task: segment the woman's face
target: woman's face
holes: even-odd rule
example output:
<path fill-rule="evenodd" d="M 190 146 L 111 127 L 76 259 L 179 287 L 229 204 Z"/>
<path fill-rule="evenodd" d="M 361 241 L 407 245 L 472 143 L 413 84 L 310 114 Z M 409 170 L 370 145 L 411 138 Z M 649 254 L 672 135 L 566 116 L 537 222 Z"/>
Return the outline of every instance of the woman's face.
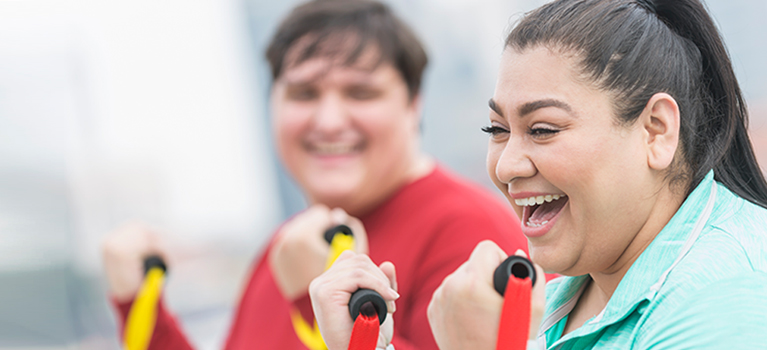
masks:
<path fill-rule="evenodd" d="M 498 188 L 504 192 L 520 216 L 523 233 L 528 237 L 532 258 L 546 270 L 569 275 L 578 275 L 597 271 L 610 272 L 652 213 L 655 192 L 660 188 L 656 176 L 648 167 L 645 137 L 642 127 L 618 125 L 611 104 L 611 96 L 578 78 L 574 58 L 539 46 L 519 53 L 510 48 L 504 52 L 495 93 L 490 103 L 490 136 L 487 160 L 489 174 Z"/>
<path fill-rule="evenodd" d="M 375 50 L 368 49 L 353 65 L 345 65 L 330 58 L 313 58 L 296 65 L 289 65 L 275 82 L 272 92 L 272 109 L 274 133 L 279 154 L 286 167 L 313 203 L 322 203 L 332 207 L 341 207 L 355 215 L 384 199 L 400 186 L 413 161 L 417 147 L 419 116 L 417 103 L 410 99 L 407 85 L 399 73 L 391 64 L 384 62 L 377 66 L 377 56 Z"/>

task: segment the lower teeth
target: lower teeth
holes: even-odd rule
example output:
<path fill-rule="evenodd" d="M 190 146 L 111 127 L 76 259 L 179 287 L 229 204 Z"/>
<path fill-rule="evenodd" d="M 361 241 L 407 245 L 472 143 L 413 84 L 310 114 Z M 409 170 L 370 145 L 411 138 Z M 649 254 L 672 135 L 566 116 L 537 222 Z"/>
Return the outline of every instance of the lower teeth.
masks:
<path fill-rule="evenodd" d="M 529 227 L 540 227 L 548 223 L 548 220 L 544 221 L 539 224 L 536 224 L 529 221 L 525 224 Z"/>

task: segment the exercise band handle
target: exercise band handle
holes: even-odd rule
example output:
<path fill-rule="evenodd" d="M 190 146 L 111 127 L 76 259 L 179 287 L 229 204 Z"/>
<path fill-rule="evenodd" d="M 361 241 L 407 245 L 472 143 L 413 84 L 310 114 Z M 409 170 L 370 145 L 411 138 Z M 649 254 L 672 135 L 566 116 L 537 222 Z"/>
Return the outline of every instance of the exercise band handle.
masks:
<path fill-rule="evenodd" d="M 369 289 L 359 289 L 353 293 L 351 297 L 348 305 L 351 318 L 355 321 L 361 312 L 367 316 L 373 316 L 372 312 L 376 313 L 379 320 L 379 324 L 381 324 L 385 321 L 388 311 L 386 303 L 381 295 L 376 291 Z M 371 303 L 371 306 L 365 306 L 366 303 Z"/>
<path fill-rule="evenodd" d="M 534 285 L 536 281 L 536 272 L 532 263 L 530 260 L 522 256 L 512 255 L 502 262 L 495 270 L 493 280 L 495 290 L 502 296 L 504 296 L 508 281 L 512 275 L 519 279 L 530 278 L 532 283 L 530 285 Z"/>
<path fill-rule="evenodd" d="M 373 316 L 365 311 L 377 313 L 379 320 L 379 324 L 383 323 L 388 312 L 386 304 L 382 296 L 376 291 L 369 289 L 359 289 L 352 294 L 348 307 L 351 317 L 355 322 L 361 311 L 362 312 L 369 316 Z M 324 232 L 324 239 L 330 244 L 333 240 L 333 239 L 337 234 L 341 234 L 354 237 L 351 229 L 347 226 L 342 224 L 332 227 Z M 372 309 L 366 306 L 362 306 L 369 302 L 372 304 Z"/>
<path fill-rule="evenodd" d="M 123 333 L 124 349 L 129 350 L 144 350 L 148 349 L 156 323 L 157 311 L 157 305 L 161 296 L 162 289 L 165 277 L 167 271 L 167 267 L 162 258 L 156 255 L 152 255 L 144 258 L 144 278 L 128 313 L 125 324 L 125 329 Z"/>
<path fill-rule="evenodd" d="M 148 273 L 151 268 L 156 267 L 160 268 L 163 272 L 167 274 L 167 267 L 163 259 L 159 256 L 155 255 L 151 255 L 146 257 L 143 262 L 144 266 L 144 276 Z"/>
<path fill-rule="evenodd" d="M 332 227 L 325 231 L 324 236 L 324 238 L 328 244 L 330 244 L 336 234 L 342 234 L 350 236 L 354 236 L 351 229 L 347 226 L 342 224 Z"/>

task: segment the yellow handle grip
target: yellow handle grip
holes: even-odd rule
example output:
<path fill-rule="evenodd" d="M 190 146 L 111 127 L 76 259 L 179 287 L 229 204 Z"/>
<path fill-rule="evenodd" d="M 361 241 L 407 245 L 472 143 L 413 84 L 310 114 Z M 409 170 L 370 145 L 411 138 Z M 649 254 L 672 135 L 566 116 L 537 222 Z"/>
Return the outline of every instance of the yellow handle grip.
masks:
<path fill-rule="evenodd" d="M 157 314 L 157 309 L 165 277 L 165 269 L 164 264 L 161 266 L 152 266 L 147 271 L 143 282 L 128 314 L 125 326 L 124 339 L 124 346 L 125 350 L 145 350 L 148 348 L 155 326 Z"/>
<path fill-rule="evenodd" d="M 330 244 L 330 249 L 326 263 L 325 269 L 327 270 L 335 261 L 342 252 L 346 250 L 354 250 L 355 246 L 355 241 L 350 229 L 347 226 L 342 225 L 329 229 L 325 234 L 325 238 Z M 298 310 L 292 308 L 291 313 L 291 320 L 295 331 L 298 337 L 305 346 L 312 350 L 326 350 L 327 348 L 316 324 L 316 320 L 313 327 L 308 324 Z"/>

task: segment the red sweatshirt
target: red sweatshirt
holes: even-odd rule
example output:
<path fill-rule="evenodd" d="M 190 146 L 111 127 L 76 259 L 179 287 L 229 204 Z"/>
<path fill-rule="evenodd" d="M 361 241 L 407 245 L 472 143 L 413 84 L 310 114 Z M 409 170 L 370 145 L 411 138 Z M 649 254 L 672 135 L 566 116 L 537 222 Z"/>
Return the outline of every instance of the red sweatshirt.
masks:
<path fill-rule="evenodd" d="M 508 205 L 475 185 L 470 184 L 438 166 L 432 173 L 403 187 L 377 209 L 361 218 L 368 235 L 370 257 L 377 264 L 387 261 L 393 262 L 397 269 L 398 291 L 401 296 L 397 301 L 397 311 L 393 314 L 395 327 L 393 343 L 397 350 L 437 349 L 427 318 L 426 310 L 434 291 L 445 277 L 466 261 L 476 244 L 483 240 L 492 240 L 508 253 L 512 253 L 517 249 L 527 250 L 527 241 L 521 233 L 519 221 Z M 313 315 L 308 295 L 292 303 L 282 297 L 273 279 L 267 258 L 269 246 L 256 263 L 240 303 L 226 345 L 227 350 L 264 349 L 307 349 L 295 335 L 289 316 L 290 306 L 297 307 L 311 325 Z M 177 323 L 161 304 L 156 327 L 149 350 L 183 350 L 192 349 Z M 130 303 L 117 305 L 122 321 L 126 319 Z"/>

